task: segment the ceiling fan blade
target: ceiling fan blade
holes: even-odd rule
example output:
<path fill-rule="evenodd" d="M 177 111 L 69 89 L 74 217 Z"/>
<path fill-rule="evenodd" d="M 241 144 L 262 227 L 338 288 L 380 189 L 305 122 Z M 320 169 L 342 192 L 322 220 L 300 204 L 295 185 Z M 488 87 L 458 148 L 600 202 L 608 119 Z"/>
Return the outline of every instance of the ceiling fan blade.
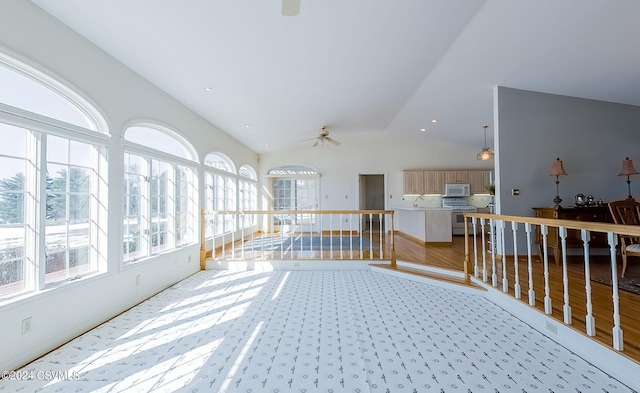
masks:
<path fill-rule="evenodd" d="M 340 142 L 335 140 L 329 137 L 326 137 L 326 140 L 335 145 L 338 146 L 342 143 Z"/>
<path fill-rule="evenodd" d="M 315 147 L 319 145 L 320 140 L 317 139 L 313 144 L 312 147 Z"/>
<path fill-rule="evenodd" d="M 285 16 L 295 16 L 299 14 L 300 10 L 300 1 L 302 0 L 282 0 L 282 15 Z"/>

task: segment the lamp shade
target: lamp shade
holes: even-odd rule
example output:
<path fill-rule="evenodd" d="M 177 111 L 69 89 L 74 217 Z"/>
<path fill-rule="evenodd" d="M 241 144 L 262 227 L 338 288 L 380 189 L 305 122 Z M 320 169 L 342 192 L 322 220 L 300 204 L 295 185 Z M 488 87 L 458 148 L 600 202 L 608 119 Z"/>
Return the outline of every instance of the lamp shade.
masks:
<path fill-rule="evenodd" d="M 487 139 L 486 135 L 487 129 L 490 126 L 486 125 L 483 125 L 484 134 L 485 142 L 484 146 L 481 150 L 477 155 L 477 160 L 489 160 L 493 158 L 494 157 L 494 153 L 490 151 L 489 147 L 487 145 Z"/>
<path fill-rule="evenodd" d="M 567 175 L 563 166 L 563 161 L 558 158 L 557 157 L 555 161 L 554 161 L 549 175 L 552 176 L 562 176 Z"/>
<path fill-rule="evenodd" d="M 480 160 L 488 160 L 493 158 L 494 157 L 494 153 L 490 151 L 488 147 L 484 147 L 477 155 L 477 159 Z"/>
<path fill-rule="evenodd" d="M 626 158 L 623 162 L 619 175 L 620 176 L 626 176 L 638 174 L 638 173 L 633 164 L 633 161 L 627 157 Z"/>

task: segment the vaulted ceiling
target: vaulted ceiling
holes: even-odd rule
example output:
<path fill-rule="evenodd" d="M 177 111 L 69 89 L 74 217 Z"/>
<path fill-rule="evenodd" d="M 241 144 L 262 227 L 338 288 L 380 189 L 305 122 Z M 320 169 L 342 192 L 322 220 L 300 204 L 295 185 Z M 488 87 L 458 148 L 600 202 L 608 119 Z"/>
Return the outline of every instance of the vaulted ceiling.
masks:
<path fill-rule="evenodd" d="M 298 16 L 282 16 L 280 0 L 199 0 L 181 1 L 159 0 L 32 0 L 32 1 L 182 103 L 260 154 L 309 146 L 322 127 L 327 125 L 333 139 L 353 141 L 375 134 L 483 145 L 483 125 L 488 123 L 490 143 L 493 118 L 493 89 L 495 85 L 636 105 L 640 105 L 640 22 L 640 1 L 630 0 L 547 0 L 525 1 L 501 0 L 302 0 Z"/>

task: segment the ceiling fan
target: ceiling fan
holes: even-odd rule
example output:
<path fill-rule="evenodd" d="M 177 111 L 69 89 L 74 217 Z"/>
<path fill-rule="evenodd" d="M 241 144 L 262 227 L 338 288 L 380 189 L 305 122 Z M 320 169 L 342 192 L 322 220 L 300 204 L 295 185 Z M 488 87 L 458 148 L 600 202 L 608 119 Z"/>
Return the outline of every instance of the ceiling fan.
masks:
<path fill-rule="evenodd" d="M 301 0 L 282 0 L 282 15 L 285 16 L 295 16 L 299 14 L 300 10 L 300 4 Z"/>
<path fill-rule="evenodd" d="M 326 126 L 322 126 L 321 130 L 318 136 L 314 138 L 309 139 L 307 140 L 315 139 L 315 141 L 312 146 L 313 147 L 320 146 L 324 146 L 324 143 L 327 142 L 331 143 L 337 146 L 339 146 L 341 143 L 329 137 L 329 132 Z"/>

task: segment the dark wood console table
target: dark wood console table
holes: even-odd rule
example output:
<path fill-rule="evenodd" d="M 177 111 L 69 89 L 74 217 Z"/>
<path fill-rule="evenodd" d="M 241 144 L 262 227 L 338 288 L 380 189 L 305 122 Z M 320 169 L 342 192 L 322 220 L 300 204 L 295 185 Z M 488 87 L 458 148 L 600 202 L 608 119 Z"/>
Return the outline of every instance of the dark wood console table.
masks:
<path fill-rule="evenodd" d="M 552 207 L 533 207 L 535 217 L 539 218 L 558 219 L 613 223 L 608 206 L 576 207 L 562 208 L 556 209 Z M 553 254 L 556 264 L 560 264 L 561 258 L 561 243 L 558 232 L 558 228 L 554 227 L 548 227 L 547 246 L 553 249 Z M 568 228 L 566 242 L 568 248 L 583 247 L 580 231 Z M 602 233 L 591 233 L 589 243 L 590 247 L 608 247 L 606 234 Z M 536 225 L 536 242 L 540 259 L 541 261 L 543 257 L 543 251 L 542 237 L 540 231 L 540 227 Z"/>

